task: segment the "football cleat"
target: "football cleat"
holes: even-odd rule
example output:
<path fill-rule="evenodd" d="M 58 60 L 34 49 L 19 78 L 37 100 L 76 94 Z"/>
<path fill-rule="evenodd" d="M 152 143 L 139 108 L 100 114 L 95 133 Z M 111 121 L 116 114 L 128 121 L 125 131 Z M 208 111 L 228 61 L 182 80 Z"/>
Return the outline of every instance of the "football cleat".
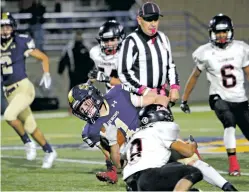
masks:
<path fill-rule="evenodd" d="M 191 191 L 197 191 L 201 192 L 203 191 L 197 188 L 192 188 L 188 190 Z"/>
<path fill-rule="evenodd" d="M 117 170 L 115 166 L 112 166 L 112 169 L 108 170 L 105 172 L 100 172 L 96 173 L 96 176 L 98 180 L 109 183 L 114 184 L 118 182 L 118 177 Z"/>
<path fill-rule="evenodd" d="M 223 185 L 222 190 L 225 191 L 239 191 L 229 182 L 227 182 Z"/>
<path fill-rule="evenodd" d="M 233 171 L 229 171 L 229 175 L 232 176 L 240 176 L 241 174 L 239 170 L 235 170 Z"/>
<path fill-rule="evenodd" d="M 55 159 L 56 159 L 57 155 L 56 151 L 53 149 L 53 151 L 49 153 L 45 153 L 45 158 L 44 156 L 42 168 L 47 169 L 51 168 Z"/>
<path fill-rule="evenodd" d="M 26 158 L 26 159 L 30 161 L 35 160 L 36 156 L 37 156 L 36 149 L 36 144 L 32 141 L 25 144 Z"/>

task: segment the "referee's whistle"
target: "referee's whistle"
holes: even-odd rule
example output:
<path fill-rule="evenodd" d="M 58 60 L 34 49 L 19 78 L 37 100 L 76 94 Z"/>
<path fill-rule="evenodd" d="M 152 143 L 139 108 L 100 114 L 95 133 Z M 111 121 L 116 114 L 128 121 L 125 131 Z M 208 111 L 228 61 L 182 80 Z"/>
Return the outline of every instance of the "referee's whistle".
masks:
<path fill-rule="evenodd" d="M 156 33 L 156 29 L 153 29 L 151 30 L 153 35 Z"/>

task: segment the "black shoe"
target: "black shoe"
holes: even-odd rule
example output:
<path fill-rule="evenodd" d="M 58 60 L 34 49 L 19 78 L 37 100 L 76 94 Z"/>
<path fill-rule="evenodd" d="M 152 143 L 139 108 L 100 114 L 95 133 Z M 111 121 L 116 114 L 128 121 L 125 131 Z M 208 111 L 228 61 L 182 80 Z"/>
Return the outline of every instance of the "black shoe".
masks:
<path fill-rule="evenodd" d="M 192 188 L 188 191 L 200 191 L 200 190 L 196 188 Z"/>
<path fill-rule="evenodd" d="M 224 184 L 222 188 L 223 191 L 239 191 L 229 182 L 228 182 Z"/>

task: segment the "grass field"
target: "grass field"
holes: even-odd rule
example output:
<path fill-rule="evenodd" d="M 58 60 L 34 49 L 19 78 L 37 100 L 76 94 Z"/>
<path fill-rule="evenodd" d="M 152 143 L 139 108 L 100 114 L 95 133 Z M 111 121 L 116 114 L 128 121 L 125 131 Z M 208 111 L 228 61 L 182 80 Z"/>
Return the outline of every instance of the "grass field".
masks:
<path fill-rule="evenodd" d="M 43 150 L 38 150 L 38 159 L 32 162 L 25 160 L 23 146 L 19 138 L 13 130 L 5 122 L 1 122 L 1 178 L 1 190 L 4 191 L 125 191 L 125 185 L 120 176 L 119 184 L 113 185 L 100 182 L 94 177 L 97 171 L 105 170 L 104 159 L 101 153 L 95 150 L 89 150 L 82 145 L 81 134 L 83 122 L 73 117 L 66 117 L 62 118 L 40 119 L 37 120 L 39 126 L 49 141 L 56 149 L 58 154 L 58 158 L 53 168 L 49 170 L 44 170 L 40 168 L 42 163 L 43 154 Z M 227 158 L 223 146 L 222 141 L 212 141 L 199 143 L 200 149 L 203 159 L 218 170 L 241 191 L 249 191 L 249 143 L 242 139 L 238 142 L 240 151 L 246 153 L 238 153 L 238 157 L 241 165 L 241 169 L 244 175 L 239 177 L 231 177 L 227 176 Z M 221 138 L 223 134 L 223 128 L 212 112 L 201 112 L 188 115 L 181 113 L 175 113 L 176 122 L 181 126 L 182 137 L 187 138 L 190 133 L 199 139 L 198 141 L 213 139 L 219 137 Z M 202 181 L 196 186 L 205 191 L 219 191 L 219 189 L 208 184 Z M 236 133 L 239 137 L 241 134 L 239 128 Z"/>

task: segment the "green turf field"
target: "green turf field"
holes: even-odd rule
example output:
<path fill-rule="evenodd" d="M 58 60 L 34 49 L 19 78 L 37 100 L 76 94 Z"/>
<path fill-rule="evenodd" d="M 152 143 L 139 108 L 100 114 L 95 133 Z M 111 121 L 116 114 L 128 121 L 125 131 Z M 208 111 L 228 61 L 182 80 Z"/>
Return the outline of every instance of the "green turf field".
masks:
<path fill-rule="evenodd" d="M 38 150 L 38 157 L 36 161 L 30 162 L 24 159 L 24 150 L 17 148 L 13 150 L 13 146 L 18 147 L 24 146 L 16 134 L 5 122 L 1 121 L 1 152 L 2 156 L 1 161 L 1 190 L 4 191 L 125 191 L 125 186 L 120 177 L 119 183 L 115 185 L 108 184 L 98 181 L 95 177 L 95 172 L 100 171 L 105 169 L 103 156 L 100 152 L 93 150 L 88 150 L 82 146 L 81 134 L 83 122 L 73 117 L 64 117 L 66 118 L 38 119 L 37 121 L 40 128 L 44 132 L 50 143 L 57 147 L 58 158 L 53 168 L 49 170 L 43 170 L 40 168 L 42 163 L 43 154 L 42 150 Z M 222 137 L 223 133 L 222 127 L 212 112 L 201 112 L 188 115 L 181 113 L 175 113 L 176 122 L 181 126 L 182 137 L 187 137 L 191 134 L 202 139 L 207 138 Z M 221 152 L 224 150 L 221 140 L 217 143 L 200 143 L 200 147 L 205 146 L 213 146 L 218 153 L 202 154 L 204 160 L 209 163 L 218 170 L 241 191 L 249 191 L 249 153 L 239 153 L 238 156 L 241 166 L 242 173 L 246 175 L 238 177 L 230 177 L 226 175 L 227 167 L 227 161 L 226 154 Z M 204 182 L 201 182 L 196 186 L 205 191 L 219 191 L 219 189 Z M 241 145 L 241 151 L 249 151 L 248 142 L 243 141 Z M 241 135 L 241 131 L 237 130 L 237 136 Z"/>

